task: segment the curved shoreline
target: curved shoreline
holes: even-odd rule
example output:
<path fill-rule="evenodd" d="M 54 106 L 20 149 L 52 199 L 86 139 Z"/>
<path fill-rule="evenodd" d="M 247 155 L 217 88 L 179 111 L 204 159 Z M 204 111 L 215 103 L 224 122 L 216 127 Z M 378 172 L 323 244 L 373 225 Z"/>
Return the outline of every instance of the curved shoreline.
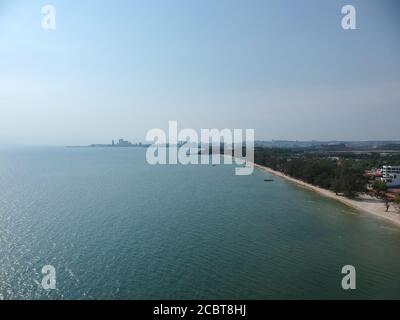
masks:
<path fill-rule="evenodd" d="M 326 197 L 336 200 L 348 206 L 353 208 L 373 215 L 384 219 L 390 221 L 400 227 L 400 214 L 396 212 L 392 205 L 390 207 L 388 212 L 385 211 L 385 206 L 383 201 L 377 199 L 367 195 L 364 195 L 358 199 L 350 199 L 343 196 L 336 195 L 335 193 L 329 190 L 318 187 L 305 182 L 286 175 L 283 173 L 261 165 L 254 164 L 255 167 L 265 171 L 273 175 L 280 177 L 297 185 L 307 189 L 315 192 Z"/>

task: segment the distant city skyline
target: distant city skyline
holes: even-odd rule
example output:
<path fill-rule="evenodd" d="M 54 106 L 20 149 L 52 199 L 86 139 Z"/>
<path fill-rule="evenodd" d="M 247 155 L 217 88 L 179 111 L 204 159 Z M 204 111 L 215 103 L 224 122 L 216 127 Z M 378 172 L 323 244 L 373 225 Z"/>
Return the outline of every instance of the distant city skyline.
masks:
<path fill-rule="evenodd" d="M 318 1 L 210 0 L 195 1 L 173 0 L 105 2 L 90 0 L 84 2 L 60 0 L 50 1 L 56 9 L 57 30 L 42 30 L 41 25 L 43 1 L 5 1 L 0 3 L 0 144 L 88 145 L 94 143 L 108 143 L 120 137 L 133 142 L 144 142 L 147 131 L 154 128 L 167 128 L 169 120 L 177 120 L 181 129 L 230 128 L 255 129 L 255 140 L 334 140 L 347 141 L 370 140 L 400 140 L 400 4 L 395 0 Z M 343 30 L 341 26 L 341 7 L 352 4 L 357 9 L 357 30 Z"/>

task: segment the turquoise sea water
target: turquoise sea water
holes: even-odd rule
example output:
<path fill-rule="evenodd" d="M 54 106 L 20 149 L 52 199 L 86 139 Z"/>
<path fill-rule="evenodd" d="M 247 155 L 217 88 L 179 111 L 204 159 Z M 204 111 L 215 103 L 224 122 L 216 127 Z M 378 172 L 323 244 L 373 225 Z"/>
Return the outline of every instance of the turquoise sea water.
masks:
<path fill-rule="evenodd" d="M 251 176 L 234 176 L 234 166 L 223 165 L 214 167 L 208 165 L 186 166 L 150 166 L 145 163 L 145 149 L 126 148 L 20 148 L 16 149 L 0 149 L 0 298 L 7 299 L 253 299 L 365 298 L 370 299 L 400 298 L 400 228 L 378 218 L 357 212 L 345 206 L 302 189 L 278 178 L 273 182 L 263 182 L 269 175 L 258 170 Z M 341 288 L 341 267 L 348 264 L 355 265 L 357 272 L 357 290 L 345 291 Z M 42 266 L 52 264 L 57 271 L 57 290 L 46 291 L 40 287 Z"/>

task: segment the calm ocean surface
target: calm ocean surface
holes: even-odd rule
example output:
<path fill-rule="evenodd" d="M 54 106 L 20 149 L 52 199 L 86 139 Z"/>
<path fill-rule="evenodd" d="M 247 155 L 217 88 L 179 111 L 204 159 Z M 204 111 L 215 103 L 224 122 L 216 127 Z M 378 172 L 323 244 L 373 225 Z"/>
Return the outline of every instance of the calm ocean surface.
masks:
<path fill-rule="evenodd" d="M 127 148 L 18 148 L 12 149 L 0 149 L 0 298 L 7 299 L 263 299 L 292 298 L 296 299 L 319 298 L 400 298 L 400 228 L 372 216 L 361 214 L 345 206 L 292 185 L 278 178 L 273 182 L 263 182 L 269 175 L 258 170 L 251 176 L 234 176 L 234 166 L 150 166 L 145 163 L 145 149 Z M 355 265 L 357 272 L 357 290 L 345 291 L 341 289 L 341 267 L 348 264 Z M 57 270 L 57 289 L 47 292 L 39 286 L 42 278 L 41 267 L 52 264 Z"/>

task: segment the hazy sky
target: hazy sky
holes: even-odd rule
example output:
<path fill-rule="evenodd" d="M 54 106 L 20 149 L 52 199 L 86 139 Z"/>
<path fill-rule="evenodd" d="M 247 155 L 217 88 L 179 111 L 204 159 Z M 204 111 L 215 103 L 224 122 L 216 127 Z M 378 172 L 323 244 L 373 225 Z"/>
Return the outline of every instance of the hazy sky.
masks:
<path fill-rule="evenodd" d="M 400 3 L 396 0 L 346 0 L 286 0 L 185 0 L 97 1 L 50 0 L 46 1 L 0 0 L 0 143 L 69 144 L 107 143 L 113 138 L 124 138 L 134 141 L 143 140 L 147 131 L 153 128 L 166 128 L 169 120 L 178 120 L 179 128 L 255 128 L 257 139 L 307 139 L 332 140 L 400 139 Z M 341 7 L 346 4 L 355 5 L 357 12 L 357 30 L 343 30 L 341 26 Z M 41 29 L 41 9 L 47 3 L 56 7 L 57 30 L 51 31 Z"/>

